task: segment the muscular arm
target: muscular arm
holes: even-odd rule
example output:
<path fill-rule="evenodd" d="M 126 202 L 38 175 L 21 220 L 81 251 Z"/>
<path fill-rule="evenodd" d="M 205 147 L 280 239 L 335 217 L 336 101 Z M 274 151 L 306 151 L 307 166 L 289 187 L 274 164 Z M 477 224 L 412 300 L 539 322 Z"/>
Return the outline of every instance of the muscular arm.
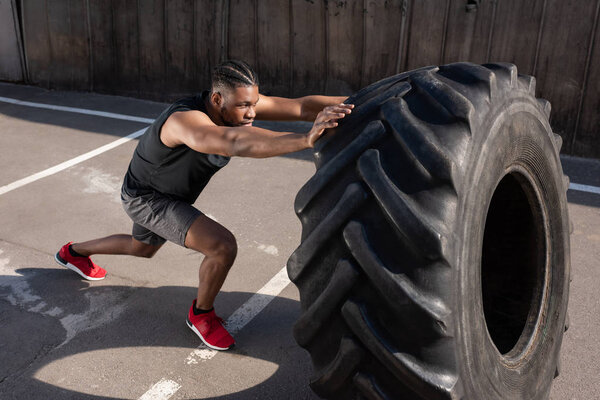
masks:
<path fill-rule="evenodd" d="M 161 140 L 169 147 L 185 145 L 199 152 L 229 156 L 238 156 L 260 158 L 275 156 L 313 147 L 316 140 L 321 136 L 325 129 L 337 127 L 337 119 L 345 117 L 350 111 L 352 107 L 348 105 L 338 105 L 328 107 L 319 113 L 310 131 L 306 133 L 274 132 L 269 130 L 251 126 L 228 127 L 215 125 L 206 114 L 199 111 L 176 112 L 169 117 L 163 126 L 161 132 Z"/>
<path fill-rule="evenodd" d="M 302 97 L 294 99 L 261 95 L 259 103 L 256 106 L 256 119 L 263 120 L 296 121 L 314 121 L 321 110 L 328 106 L 336 105 L 344 102 L 348 98 L 344 97 L 314 95 Z"/>

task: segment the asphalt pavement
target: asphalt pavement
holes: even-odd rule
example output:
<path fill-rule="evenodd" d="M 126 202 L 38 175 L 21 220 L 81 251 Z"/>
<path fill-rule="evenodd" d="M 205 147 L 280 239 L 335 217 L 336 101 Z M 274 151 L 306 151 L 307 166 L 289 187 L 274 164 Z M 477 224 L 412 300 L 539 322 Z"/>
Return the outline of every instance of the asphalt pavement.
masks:
<path fill-rule="evenodd" d="M 300 242 L 301 226 L 293 211 L 294 195 L 315 171 L 310 151 L 266 159 L 233 158 L 228 166 L 216 174 L 195 205 L 231 230 L 238 240 L 238 257 L 215 304 L 216 312 L 236 326 L 237 347 L 230 351 L 217 353 L 199 346 L 199 340 L 185 325 L 186 315 L 195 293 L 201 255 L 168 242 L 151 260 L 124 256 L 94 256 L 94 260 L 109 271 L 106 280 L 88 283 L 54 262 L 54 254 L 65 242 L 86 240 L 115 233 L 130 233 L 131 223 L 120 204 L 119 188 L 136 143 L 134 136 L 165 108 L 166 104 L 98 94 L 51 91 L 31 87 L 0 83 L 0 126 L 0 399 L 181 399 L 200 398 L 223 399 L 316 399 L 307 385 L 312 374 L 309 355 L 295 344 L 291 331 L 300 311 L 298 290 L 285 277 L 284 264 Z M 550 399 L 600 399 L 600 299 L 597 288 L 600 281 L 600 193 L 568 191 L 569 211 L 575 228 L 571 238 L 572 279 L 569 305 L 571 325 L 563 340 L 561 374 L 554 382 Z M 600 188 L 600 161 L 563 157 L 563 165 L 572 182 Z M 305 131 L 309 125 L 302 123 L 270 123 L 260 124 L 271 129 Z M 105 113 L 134 116 L 120 120 Z M 8 103 L 7 98 L 29 103 Z M 56 109 L 35 107 L 39 103 Z"/>

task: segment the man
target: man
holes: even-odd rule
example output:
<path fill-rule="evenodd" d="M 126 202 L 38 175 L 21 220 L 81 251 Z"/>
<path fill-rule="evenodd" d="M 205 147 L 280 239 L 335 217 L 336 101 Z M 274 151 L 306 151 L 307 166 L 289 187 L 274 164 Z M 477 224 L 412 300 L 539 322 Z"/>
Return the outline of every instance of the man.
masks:
<path fill-rule="evenodd" d="M 247 63 L 239 61 L 227 61 L 213 69 L 211 90 L 196 96 L 178 100 L 161 114 L 140 139 L 124 179 L 121 194 L 124 209 L 133 221 L 132 235 L 119 234 L 80 243 L 69 242 L 60 249 L 55 258 L 57 262 L 89 280 L 105 279 L 106 271 L 92 262 L 89 257 L 94 254 L 122 254 L 151 258 L 167 240 L 205 254 L 199 270 L 199 282 L 197 296 L 190 308 L 186 323 L 208 347 L 218 350 L 226 350 L 234 346 L 234 340 L 222 325 L 222 320 L 214 313 L 213 304 L 235 259 L 237 251 L 236 241 L 231 232 L 192 206 L 212 176 L 234 156 L 262 158 L 280 155 L 312 147 L 325 130 L 337 126 L 337 120 L 350 113 L 354 106 L 343 103 L 345 97 L 312 96 L 290 99 L 259 95 L 258 77 Z M 309 133 L 276 132 L 252 126 L 254 118 L 268 120 L 298 120 L 315 121 Z"/>

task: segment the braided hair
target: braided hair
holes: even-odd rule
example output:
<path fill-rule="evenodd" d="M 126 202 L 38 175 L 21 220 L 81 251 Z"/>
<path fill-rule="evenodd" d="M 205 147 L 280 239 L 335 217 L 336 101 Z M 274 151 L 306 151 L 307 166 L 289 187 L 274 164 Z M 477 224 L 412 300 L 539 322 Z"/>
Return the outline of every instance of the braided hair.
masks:
<path fill-rule="evenodd" d="M 211 82 L 212 80 L 212 92 L 221 92 L 224 88 L 233 89 L 244 86 L 258 86 L 259 84 L 258 76 L 256 73 L 246 62 L 237 60 L 228 60 L 216 66 L 212 71 Z"/>

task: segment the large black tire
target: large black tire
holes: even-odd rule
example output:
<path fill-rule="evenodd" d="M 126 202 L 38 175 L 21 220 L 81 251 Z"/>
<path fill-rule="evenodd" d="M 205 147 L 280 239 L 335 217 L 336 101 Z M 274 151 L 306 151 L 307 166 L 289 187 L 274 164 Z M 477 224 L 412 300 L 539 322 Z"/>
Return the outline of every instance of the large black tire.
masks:
<path fill-rule="evenodd" d="M 317 171 L 297 195 L 295 207 L 303 227 L 301 244 L 288 261 L 288 276 L 299 288 L 303 313 L 293 329 L 296 341 L 310 352 L 315 372 L 310 386 L 319 395 L 326 398 L 413 399 L 547 399 L 558 364 L 566 317 L 570 268 L 566 193 L 568 181 L 563 175 L 559 157 L 560 137 L 552 133 L 549 123 L 550 103 L 535 97 L 535 78 L 519 75 L 514 64 L 457 64 L 429 67 L 391 77 L 363 89 L 347 101 L 356 105 L 354 112 L 316 144 L 315 155 Z"/>

